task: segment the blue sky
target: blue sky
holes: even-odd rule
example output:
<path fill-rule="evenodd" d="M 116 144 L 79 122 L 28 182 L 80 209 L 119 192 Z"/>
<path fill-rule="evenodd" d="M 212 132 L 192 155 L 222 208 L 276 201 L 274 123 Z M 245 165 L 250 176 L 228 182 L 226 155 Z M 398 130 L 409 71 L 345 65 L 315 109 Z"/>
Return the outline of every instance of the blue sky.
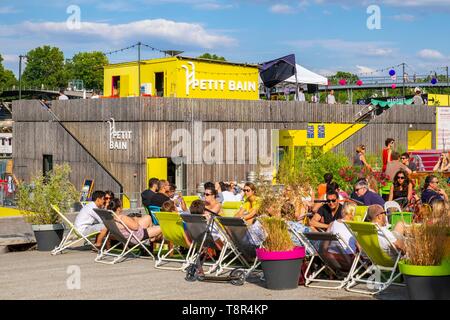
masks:
<path fill-rule="evenodd" d="M 184 50 L 186 56 L 197 56 L 205 52 L 209 52 L 224 56 L 230 61 L 258 63 L 292 53 L 296 53 L 297 63 L 327 76 L 339 69 L 358 73 L 376 70 L 406 62 L 408 73 L 427 74 L 431 71 L 443 72 L 440 67 L 450 65 L 450 42 L 448 36 L 450 29 L 450 0 L 374 0 L 370 1 L 336 0 L 302 0 L 280 1 L 256 0 L 229 1 L 223 0 L 98 0 L 49 0 L 45 1 L 29 0 L 6 1 L 0 0 L 0 52 L 5 59 L 4 64 L 17 74 L 19 54 L 24 54 L 32 48 L 46 44 L 61 47 L 67 59 L 77 52 L 97 50 L 105 52 L 126 47 L 139 41 L 157 48 Z M 381 30 L 371 30 L 367 29 L 368 5 L 377 4 L 381 11 Z M 72 5 L 78 6 L 80 10 L 80 28 L 73 29 L 66 23 L 71 14 L 66 11 Z M 122 53 L 108 56 L 112 62 L 136 60 L 136 51 L 129 50 Z M 142 54 L 144 58 L 159 57 L 158 53 L 145 49 Z"/>

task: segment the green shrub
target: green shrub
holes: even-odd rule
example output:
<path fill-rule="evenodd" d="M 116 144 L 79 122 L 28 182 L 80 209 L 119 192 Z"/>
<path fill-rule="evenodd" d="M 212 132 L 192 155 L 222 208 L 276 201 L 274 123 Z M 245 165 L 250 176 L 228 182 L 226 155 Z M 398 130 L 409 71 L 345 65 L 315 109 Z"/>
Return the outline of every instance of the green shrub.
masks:
<path fill-rule="evenodd" d="M 42 224 L 55 224 L 60 222 L 59 217 L 50 207 L 51 204 L 59 206 L 62 212 L 67 212 L 75 201 L 79 200 L 79 194 L 74 185 L 70 182 L 69 177 L 71 170 L 67 163 L 62 165 L 57 165 L 45 176 L 38 174 L 34 177 L 29 185 L 25 184 L 19 185 L 18 192 L 18 206 L 21 212 L 25 217 L 26 222 L 37 225 Z"/>

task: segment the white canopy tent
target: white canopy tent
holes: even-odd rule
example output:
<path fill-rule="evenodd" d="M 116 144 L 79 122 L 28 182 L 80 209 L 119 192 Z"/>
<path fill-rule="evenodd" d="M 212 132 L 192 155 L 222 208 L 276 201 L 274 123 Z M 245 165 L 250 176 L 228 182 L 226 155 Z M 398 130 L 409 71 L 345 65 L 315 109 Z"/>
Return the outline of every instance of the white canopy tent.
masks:
<path fill-rule="evenodd" d="M 303 67 L 298 64 L 296 64 L 297 78 L 295 75 L 285 80 L 285 82 L 292 83 L 307 84 L 328 85 L 328 80 L 327 78 L 313 72 Z"/>

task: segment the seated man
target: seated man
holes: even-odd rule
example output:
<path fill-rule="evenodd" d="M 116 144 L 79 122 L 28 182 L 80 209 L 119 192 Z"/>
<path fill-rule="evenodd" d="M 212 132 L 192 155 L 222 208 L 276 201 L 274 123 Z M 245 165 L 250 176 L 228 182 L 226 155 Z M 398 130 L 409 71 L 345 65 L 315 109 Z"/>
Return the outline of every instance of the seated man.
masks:
<path fill-rule="evenodd" d="M 310 221 L 310 226 L 313 231 L 326 230 L 333 221 L 337 220 L 342 218 L 342 206 L 339 202 L 339 197 L 336 191 L 332 191 L 327 193 L 326 198 L 327 203 L 325 205 L 321 206 L 317 213 L 316 212 Z"/>
<path fill-rule="evenodd" d="M 169 193 L 170 185 L 168 181 L 164 180 L 159 180 L 158 183 L 158 192 L 153 195 L 148 203 L 149 203 L 149 206 L 153 206 L 160 207 L 162 206 L 164 202 L 169 201 L 170 199 L 168 195 Z"/>
<path fill-rule="evenodd" d="M 142 200 L 142 204 L 146 207 L 148 207 L 150 204 L 151 198 L 156 194 L 158 189 L 158 185 L 159 179 L 155 178 L 150 178 L 148 184 L 148 189 L 144 190 L 141 195 Z"/>
<path fill-rule="evenodd" d="M 88 235 L 95 232 L 99 232 L 105 228 L 100 217 L 95 213 L 94 208 L 103 208 L 105 201 L 105 192 L 101 191 L 94 191 L 92 195 L 92 201 L 87 204 L 81 209 L 76 218 L 74 224 L 77 229 L 84 235 Z"/>
<path fill-rule="evenodd" d="M 355 194 L 357 197 L 356 199 L 361 201 L 366 206 L 377 204 L 381 206 L 384 206 L 385 202 L 383 198 L 378 194 L 369 190 L 367 180 L 360 180 L 356 183 L 355 188 Z"/>
<path fill-rule="evenodd" d="M 389 240 L 396 248 L 396 249 L 402 252 L 405 252 L 404 235 L 404 225 L 401 221 L 396 225 L 393 231 L 390 231 L 387 226 L 388 225 L 387 216 L 385 211 L 383 207 L 375 204 L 368 207 L 367 215 L 367 219 L 371 222 L 380 226 L 382 231 L 383 232 L 379 231 L 378 236 L 379 243 L 381 249 L 387 253 L 391 258 L 396 259 L 397 257 L 396 253 L 392 249 L 389 243 Z"/>

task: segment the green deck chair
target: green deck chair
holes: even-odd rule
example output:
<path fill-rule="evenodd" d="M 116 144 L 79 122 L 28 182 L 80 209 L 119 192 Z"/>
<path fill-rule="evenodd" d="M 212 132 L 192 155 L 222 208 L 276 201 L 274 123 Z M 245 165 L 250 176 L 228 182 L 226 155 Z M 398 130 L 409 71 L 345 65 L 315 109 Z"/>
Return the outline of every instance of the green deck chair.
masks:
<path fill-rule="evenodd" d="M 354 219 L 354 221 L 360 222 L 364 222 L 364 221 L 368 207 L 369 206 L 357 206 L 356 209 Z"/>
<path fill-rule="evenodd" d="M 163 236 L 163 239 L 159 249 L 155 263 L 155 268 L 169 270 L 184 270 L 187 266 L 188 260 L 193 252 L 193 244 L 189 245 L 186 240 L 183 220 L 178 212 L 155 212 L 156 217 L 159 221 Z M 173 247 L 165 254 L 162 253 L 163 246 L 165 242 L 172 243 Z M 166 265 L 172 262 L 181 263 L 181 266 L 177 267 L 168 266 Z M 174 251 L 179 254 L 182 258 L 174 258 L 170 256 Z M 188 252 L 184 255 L 181 253 L 180 248 L 187 248 Z"/>
<path fill-rule="evenodd" d="M 366 294 L 376 294 L 384 290 L 392 284 L 397 284 L 393 282 L 401 275 L 396 268 L 402 255 L 391 242 L 390 244 L 397 257 L 393 259 L 380 248 L 378 237 L 378 233 L 382 231 L 378 225 L 368 222 L 354 222 L 346 221 L 344 222 L 354 236 L 361 247 L 362 251 L 373 264 L 362 274 L 352 274 L 349 282 L 346 287 L 348 291 Z M 362 283 L 367 285 L 367 290 L 354 289 L 355 286 Z M 362 258 L 361 251 L 355 260 L 355 264 Z"/>
<path fill-rule="evenodd" d="M 187 208 L 189 208 L 193 201 L 201 199 L 200 198 L 200 197 L 196 195 L 192 196 L 183 196 L 183 200 L 185 201 Z"/>
<path fill-rule="evenodd" d="M 225 202 L 222 204 L 223 216 L 226 217 L 234 217 L 234 216 L 238 211 L 242 205 L 242 202 L 238 201 L 232 201 L 234 202 L 229 201 L 231 202 Z"/>
<path fill-rule="evenodd" d="M 77 229 L 74 225 L 61 211 L 57 205 L 51 205 L 52 210 L 54 210 L 61 218 L 66 228 L 69 229 L 69 233 L 64 237 L 59 245 L 51 251 L 51 254 L 54 255 L 61 253 L 68 248 L 73 246 L 78 243 L 85 242 L 85 244 L 89 245 L 96 251 L 98 251 L 91 239 L 96 236 L 100 232 L 95 232 L 85 236 L 80 232 Z"/>
<path fill-rule="evenodd" d="M 391 229 L 393 229 L 397 223 L 401 221 L 407 224 L 411 224 L 413 219 L 413 213 L 411 212 L 394 212 L 390 214 L 391 219 L 390 220 L 391 225 Z"/>

